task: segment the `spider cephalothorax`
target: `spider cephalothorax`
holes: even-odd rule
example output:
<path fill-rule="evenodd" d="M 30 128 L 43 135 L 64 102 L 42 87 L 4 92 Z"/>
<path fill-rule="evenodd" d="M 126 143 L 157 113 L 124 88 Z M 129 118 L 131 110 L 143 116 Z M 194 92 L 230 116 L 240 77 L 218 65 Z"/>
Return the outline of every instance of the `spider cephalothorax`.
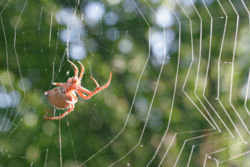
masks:
<path fill-rule="evenodd" d="M 74 110 L 74 106 L 77 101 L 76 93 L 82 97 L 84 99 L 88 99 L 90 98 L 97 93 L 108 87 L 110 83 L 112 76 L 112 72 L 110 72 L 110 76 L 108 82 L 104 85 L 100 87 L 97 81 L 91 76 L 90 77 L 95 83 L 97 87 L 94 91 L 91 91 L 81 86 L 81 80 L 84 73 L 84 67 L 78 60 L 78 62 L 81 66 L 81 71 L 79 77 L 78 76 L 78 69 L 76 65 L 70 61 L 68 59 L 68 61 L 74 68 L 75 73 L 74 77 L 69 78 L 66 83 L 54 83 L 52 84 L 58 86 L 44 93 L 47 97 L 49 102 L 55 107 L 61 109 L 69 109 L 61 115 L 60 116 L 52 117 L 44 117 L 45 119 L 49 119 L 53 120 L 56 119 L 60 119 L 67 115 L 69 113 Z"/>

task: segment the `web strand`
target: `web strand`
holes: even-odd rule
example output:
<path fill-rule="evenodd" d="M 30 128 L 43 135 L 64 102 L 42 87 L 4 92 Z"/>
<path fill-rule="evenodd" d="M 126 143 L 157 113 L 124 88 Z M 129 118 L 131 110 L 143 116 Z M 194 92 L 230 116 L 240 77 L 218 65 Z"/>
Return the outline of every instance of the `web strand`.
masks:
<path fill-rule="evenodd" d="M 200 166 L 205 167 L 214 166 L 247 165 L 250 152 L 248 143 L 250 132 L 248 120 L 250 116 L 248 105 L 250 80 L 248 36 L 250 29 L 250 13 L 248 7 L 249 2 L 242 0 L 237 3 L 231 0 L 223 1 L 188 0 L 170 1 L 131 0 L 121 1 L 86 1 L 44 2 L 37 5 L 27 0 L 15 1 L 9 0 L 1 1 L 0 17 L 2 36 L 2 57 L 0 73 L 0 97 L 6 104 L 0 103 L 1 116 L 0 121 L 0 149 L 3 165 L 9 165 L 15 162 L 32 166 L 89 166 L 174 166 Z M 86 81 L 83 76 L 83 86 L 89 87 L 88 75 L 98 72 L 104 78 L 107 70 L 114 72 L 109 89 L 99 96 L 76 104 L 75 112 L 58 122 L 43 120 L 43 113 L 58 116 L 58 109 L 50 107 L 43 92 L 54 88 L 53 81 L 63 82 L 70 77 L 72 70 L 67 63 L 68 59 L 78 60 L 72 53 L 83 56 L 80 60 L 85 66 L 87 73 Z M 97 5 L 91 10 L 92 18 L 88 17 L 87 7 L 90 3 Z M 99 21 L 91 26 L 88 21 L 101 14 Z M 19 139 L 25 139 L 21 149 L 16 152 L 10 149 L 19 147 Z M 28 23 L 30 18 L 36 20 L 35 25 Z M 29 58 L 36 61 L 29 64 Z M 98 4 L 102 10 L 98 10 Z"/>
<path fill-rule="evenodd" d="M 179 33 L 178 42 L 178 57 L 176 71 L 175 82 L 173 96 L 171 106 L 169 118 L 167 126 L 163 136 L 153 156 L 147 164 L 147 167 L 152 163 L 160 149 L 162 145 L 162 144 L 164 141 L 169 130 L 171 123 L 172 116 L 173 112 L 174 104 L 176 92 L 178 80 L 179 68 L 180 62 L 180 58 L 181 42 L 181 22 L 179 18 L 175 13 L 176 12 L 172 11 L 178 21 L 178 26 L 179 30 L 178 33 L 179 31 L 178 35 Z M 173 139 L 175 138 L 174 136 Z"/>
<path fill-rule="evenodd" d="M 150 56 L 150 39 L 149 39 L 148 46 L 148 55 L 144 65 L 143 66 L 142 70 L 141 70 L 140 74 L 135 91 L 131 105 L 129 111 L 125 120 L 123 126 L 117 135 L 113 138 L 104 146 L 86 160 L 79 165 L 81 166 L 85 164 L 89 161 L 95 157 L 103 151 L 115 141 L 124 131 L 127 125 L 128 121 L 130 117 L 130 115 L 134 106 L 135 101 L 137 96 L 138 91 L 141 81 L 142 76 L 147 66 Z M 151 32 L 150 27 L 149 29 L 149 37 Z"/>
<path fill-rule="evenodd" d="M 221 59 L 224 42 L 224 39 L 226 31 L 227 25 L 228 16 L 224 8 L 221 4 L 219 0 L 218 1 L 219 5 L 222 10 L 224 14 L 226 19 L 225 22 L 223 34 L 221 47 L 220 50 L 218 64 L 218 90 L 217 95 L 218 101 L 221 107 L 228 118 L 232 124 L 236 131 L 243 143 L 246 143 L 246 141 L 243 137 L 239 130 L 236 126 L 232 119 L 225 108 L 223 103 L 221 102 L 220 97 L 220 71 Z"/>
<path fill-rule="evenodd" d="M 61 120 L 59 120 L 59 123 L 58 128 L 59 126 L 58 130 L 58 134 L 59 134 L 58 138 L 59 142 L 60 154 L 59 153 L 60 158 L 59 156 L 60 162 L 60 167 L 64 166 L 63 165 L 62 158 L 63 160 L 62 155 L 62 143 L 61 130 Z"/>
<path fill-rule="evenodd" d="M 231 74 L 230 87 L 229 102 L 233 110 L 236 114 L 237 116 L 240 120 L 243 126 L 246 130 L 249 135 L 250 135 L 250 132 L 247 126 L 238 112 L 232 102 L 232 96 L 233 86 L 234 70 L 235 57 L 236 53 L 237 43 L 238 32 L 239 22 L 239 15 L 237 11 L 231 1 L 232 0 L 229 0 L 230 3 L 233 9 L 234 10 L 237 17 L 236 22 L 236 26 L 235 35 L 233 51 L 232 63 Z"/>
<path fill-rule="evenodd" d="M 215 129 L 214 125 L 211 122 L 201 110 L 188 94 L 186 93 L 185 89 L 186 85 L 191 69 L 193 65 L 194 59 L 194 50 L 193 37 L 192 22 L 189 16 L 184 8 L 180 5 L 179 1 L 177 1 L 179 5 L 179 6 L 189 21 L 190 31 L 191 47 L 191 60 L 186 76 L 182 87 L 182 91 L 184 94 L 190 101 L 194 106 L 200 113 L 203 117 L 210 125 L 213 129 Z"/>

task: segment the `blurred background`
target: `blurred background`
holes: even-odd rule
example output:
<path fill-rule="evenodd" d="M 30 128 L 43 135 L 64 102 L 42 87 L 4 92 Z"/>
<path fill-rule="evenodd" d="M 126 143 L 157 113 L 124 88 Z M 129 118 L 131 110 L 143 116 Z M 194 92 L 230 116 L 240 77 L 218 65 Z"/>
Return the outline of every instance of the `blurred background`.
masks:
<path fill-rule="evenodd" d="M 250 52 L 250 2 L 246 0 L 221 1 L 217 0 L 189 0 L 175 1 L 153 0 L 104 0 L 98 1 L 84 0 L 0 0 L 0 144 L 0 167 L 34 166 L 43 167 L 60 167 L 139 166 L 188 166 L 192 167 L 205 166 L 235 167 L 250 166 L 249 123 L 248 99 Z M 66 61 L 69 59 L 78 65 L 76 60 L 81 61 L 85 67 L 85 72 L 81 86 L 94 91 L 95 85 L 90 78 L 91 75 L 102 85 L 106 83 L 109 77 L 109 71 L 114 73 L 109 87 L 88 100 L 79 98 L 72 113 L 60 120 L 44 120 L 44 116 L 60 115 L 64 110 L 54 109 L 47 101 L 44 92 L 53 88 L 52 82 L 66 82 L 74 73 L 72 66 Z"/>

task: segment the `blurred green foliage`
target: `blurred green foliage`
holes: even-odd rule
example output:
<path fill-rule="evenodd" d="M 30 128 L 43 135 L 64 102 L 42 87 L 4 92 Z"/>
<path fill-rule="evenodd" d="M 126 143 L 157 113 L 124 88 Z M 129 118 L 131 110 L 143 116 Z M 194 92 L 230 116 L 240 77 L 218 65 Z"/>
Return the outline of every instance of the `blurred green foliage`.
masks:
<path fill-rule="evenodd" d="M 248 166 L 250 161 L 244 156 L 231 160 L 229 159 L 247 151 L 248 145 L 242 144 L 242 138 L 248 140 L 249 136 L 234 110 L 230 104 L 229 99 L 232 93 L 232 103 L 248 127 L 249 116 L 244 108 L 244 88 L 246 84 L 249 70 L 249 18 L 242 2 L 236 0 L 232 2 L 239 15 L 239 27 L 237 27 L 237 16 L 229 0 L 221 2 L 228 16 L 219 73 L 218 64 L 226 17 L 217 1 L 210 0 L 206 2 L 213 19 L 212 34 L 210 25 L 211 19 L 202 1 L 195 1 L 195 6 L 202 17 L 202 34 L 200 34 L 200 20 L 191 2 L 181 2 L 181 6 L 191 19 L 191 23 L 177 2 L 171 1 L 128 1 L 111 0 L 101 1 L 106 13 L 113 12 L 119 17 L 117 23 L 111 26 L 106 24 L 103 19 L 94 26 L 88 25 L 84 14 L 85 7 L 92 1 L 79 1 L 62 0 L 58 1 L 42 0 L 12 0 L 0 2 L 0 15 L 1 19 L 0 34 L 0 64 L 1 94 L 16 91 L 20 93 L 20 101 L 16 107 L 0 107 L 2 128 L 0 135 L 0 166 L 7 167 L 25 166 L 68 167 L 78 166 L 93 155 L 97 155 L 81 166 L 107 166 L 125 156 L 121 161 L 113 166 L 145 166 L 152 158 L 169 124 L 169 129 L 162 146 L 150 166 L 158 166 L 165 152 L 169 147 L 169 151 L 161 166 L 173 166 L 180 157 L 177 166 L 186 166 L 192 153 L 192 158 L 189 166 L 203 166 L 205 155 L 226 147 L 223 152 L 211 156 L 207 161 L 207 167 L 215 166 L 217 162 L 221 162 L 221 166 Z M 62 31 L 68 27 L 58 23 L 55 18 L 59 11 L 66 8 L 76 12 L 76 17 L 81 18 L 82 28 L 84 34 L 81 39 L 87 52 L 85 58 L 81 60 L 86 70 L 81 85 L 93 91 L 95 86 L 88 76 L 93 75 L 102 86 L 107 80 L 111 70 L 113 74 L 111 85 L 101 93 L 86 101 L 80 98 L 73 112 L 66 117 L 59 121 L 44 120 L 43 115 L 59 115 L 62 111 L 53 109 L 46 99 L 43 92 L 52 88 L 52 81 L 59 82 L 66 82 L 68 77 L 73 76 L 73 69 L 67 61 L 67 43 L 63 42 L 60 36 Z M 149 36 L 155 32 L 163 32 L 164 30 L 173 32 L 174 38 L 167 54 L 168 58 L 161 71 L 161 64 L 154 64 L 155 56 L 152 49 L 153 41 Z M 163 5 L 173 9 L 181 24 L 181 35 L 177 18 L 172 14 L 175 21 L 173 25 L 164 29 L 156 23 L 156 11 Z M 178 79 L 171 123 L 169 123 L 178 64 L 178 48 L 180 47 L 180 55 Z M 133 44 L 130 52 L 123 52 L 120 45 L 123 39 L 127 39 Z M 213 121 L 206 112 L 208 110 L 222 132 L 213 129 L 199 111 L 200 110 L 215 127 Z M 116 29 L 117 40 L 109 40 L 106 33 L 112 28 Z M 220 99 L 224 106 L 224 111 L 217 98 L 218 84 L 218 72 L 220 76 Z M 234 69 L 232 92 L 230 89 L 232 62 Z M 235 58 L 233 63 L 235 37 L 238 32 Z M 226 125 L 236 138 L 231 138 Z M 129 155 L 125 154 L 136 145 L 137 146 Z M 199 63 L 200 65 L 197 86 L 196 80 Z M 227 111 L 235 124 L 234 126 L 225 111 Z M 111 144 L 102 151 L 98 153 L 107 143 Z M 18 96 L 13 96 L 8 100 L 15 101 Z M 205 85 L 207 65 L 208 69 L 207 81 Z M 209 45 L 210 37 L 212 37 L 211 48 Z M 126 12 L 130 6 L 132 12 Z M 235 131 L 235 125 L 241 132 Z M 179 35 L 181 40 L 181 46 L 179 46 Z M 190 29 L 190 22 L 192 27 L 192 35 Z M 146 125 L 147 113 L 149 117 Z M 248 8 L 249 2 L 245 2 Z M 8 129 L 4 132 L 4 126 Z M 188 99 L 184 92 L 188 94 Z"/>

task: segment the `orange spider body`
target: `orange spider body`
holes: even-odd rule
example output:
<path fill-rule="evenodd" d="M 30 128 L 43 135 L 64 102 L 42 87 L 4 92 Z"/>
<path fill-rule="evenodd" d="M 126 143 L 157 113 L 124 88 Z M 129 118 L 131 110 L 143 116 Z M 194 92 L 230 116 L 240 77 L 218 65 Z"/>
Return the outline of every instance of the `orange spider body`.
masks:
<path fill-rule="evenodd" d="M 52 105 L 56 108 L 63 109 L 69 109 L 61 115 L 60 116 L 52 117 L 43 117 L 46 119 L 57 120 L 62 118 L 72 111 L 74 110 L 75 104 L 77 101 L 76 92 L 81 97 L 84 99 L 88 99 L 90 98 L 97 93 L 108 87 L 110 83 L 112 77 L 112 73 L 110 71 L 110 76 L 108 82 L 104 85 L 100 87 L 96 80 L 91 76 L 90 78 L 94 81 L 97 87 L 94 91 L 90 91 L 87 89 L 81 86 L 81 80 L 84 73 L 84 67 L 78 60 L 78 62 L 81 66 L 81 71 L 79 77 L 78 76 L 78 69 L 76 65 L 70 61 L 69 62 L 74 68 L 75 72 L 75 76 L 68 79 L 69 80 L 65 83 L 54 83 L 52 84 L 58 86 L 44 93 L 47 97 L 47 98 L 51 105 Z"/>
<path fill-rule="evenodd" d="M 54 107 L 60 109 L 65 109 L 70 107 L 70 101 L 72 101 L 72 97 L 70 95 L 66 95 L 66 90 L 62 87 L 61 86 L 59 87 L 53 88 L 53 89 L 49 91 L 49 94 L 47 90 L 47 92 L 45 92 L 45 96 L 46 95 L 48 100 L 53 106 Z"/>

